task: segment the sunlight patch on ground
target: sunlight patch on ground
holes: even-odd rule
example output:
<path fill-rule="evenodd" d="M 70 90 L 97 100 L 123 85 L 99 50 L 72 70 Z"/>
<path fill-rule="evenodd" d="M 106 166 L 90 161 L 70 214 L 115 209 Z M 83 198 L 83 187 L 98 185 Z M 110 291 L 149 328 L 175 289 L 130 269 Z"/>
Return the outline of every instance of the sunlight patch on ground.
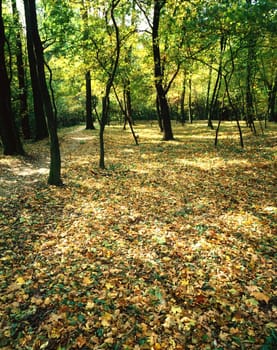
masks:
<path fill-rule="evenodd" d="M 79 136 L 80 137 L 71 137 L 72 140 L 83 142 L 81 141 L 87 141 L 94 140 L 95 138 L 94 136 L 90 137 L 86 136 L 87 137 L 83 137 Z"/>

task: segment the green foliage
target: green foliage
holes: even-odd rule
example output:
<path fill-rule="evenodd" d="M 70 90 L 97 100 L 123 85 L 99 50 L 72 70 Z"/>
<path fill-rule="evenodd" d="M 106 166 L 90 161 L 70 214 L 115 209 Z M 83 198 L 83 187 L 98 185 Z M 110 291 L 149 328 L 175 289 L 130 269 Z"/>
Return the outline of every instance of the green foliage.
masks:
<path fill-rule="evenodd" d="M 260 350 L 272 350 L 276 349 L 277 345 L 277 332 L 273 329 L 272 328 L 270 335 L 266 337 L 265 343 L 263 345 Z"/>

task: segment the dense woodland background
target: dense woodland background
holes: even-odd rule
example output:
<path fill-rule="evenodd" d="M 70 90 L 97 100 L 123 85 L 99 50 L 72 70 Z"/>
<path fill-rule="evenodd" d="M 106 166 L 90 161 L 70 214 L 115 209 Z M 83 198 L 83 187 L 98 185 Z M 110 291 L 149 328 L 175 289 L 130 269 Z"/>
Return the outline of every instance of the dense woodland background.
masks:
<path fill-rule="evenodd" d="M 1 134 L 5 154 L 24 153 L 18 134 L 26 139 L 40 140 L 50 135 L 51 145 L 51 163 L 49 183 L 61 184 L 60 171 L 60 158 L 56 127 L 86 122 L 86 129 L 94 129 L 95 123 L 99 124 L 100 156 L 99 166 L 105 168 L 104 135 L 105 126 L 112 121 L 132 124 L 136 120 L 158 120 L 165 141 L 175 138 L 171 125 L 172 118 L 184 123 L 206 118 L 209 127 L 214 129 L 214 120 L 236 120 L 239 129 L 239 121 L 244 120 L 255 134 L 258 122 L 277 121 L 276 106 L 277 77 L 276 68 L 276 6 L 274 1 L 250 1 L 134 1 L 23 1 L 1 1 L 1 71 L 3 107 L 1 114 Z"/>
<path fill-rule="evenodd" d="M 277 8 L 274 0 L 193 0 L 189 1 L 149 0 L 59 0 L 0 0 L 0 130 L 1 134 L 0 181 L 0 348 L 6 350 L 68 350 L 72 349 L 151 350 L 274 350 L 277 346 L 276 313 L 276 221 L 277 215 L 276 176 L 277 118 L 276 103 L 277 81 L 276 58 Z"/>

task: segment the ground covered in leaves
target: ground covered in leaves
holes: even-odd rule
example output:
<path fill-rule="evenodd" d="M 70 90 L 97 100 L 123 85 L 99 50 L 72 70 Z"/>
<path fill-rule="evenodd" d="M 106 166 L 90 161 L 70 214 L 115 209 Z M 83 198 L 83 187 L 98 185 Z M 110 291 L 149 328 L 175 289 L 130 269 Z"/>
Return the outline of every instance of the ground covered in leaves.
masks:
<path fill-rule="evenodd" d="M 123 131 L 121 126 L 106 127 L 106 170 L 98 170 L 98 131 L 86 131 L 81 127 L 62 130 L 60 136 L 63 165 L 64 187 L 59 188 L 46 186 L 49 144 L 45 141 L 26 145 L 29 156 L 25 158 L 0 157 L 1 175 L 0 244 L 0 349 L 17 349 L 115 349 L 129 350 L 196 349 L 276 349 L 276 236 L 276 126 L 271 125 L 264 135 L 254 136 L 244 129 L 245 149 L 240 148 L 235 124 L 224 123 L 217 150 L 213 145 L 214 132 L 207 129 L 203 122 L 191 125 L 174 125 L 175 141 L 163 142 L 156 126 L 143 124 L 135 126 L 141 145 L 135 146 L 129 131 Z"/>

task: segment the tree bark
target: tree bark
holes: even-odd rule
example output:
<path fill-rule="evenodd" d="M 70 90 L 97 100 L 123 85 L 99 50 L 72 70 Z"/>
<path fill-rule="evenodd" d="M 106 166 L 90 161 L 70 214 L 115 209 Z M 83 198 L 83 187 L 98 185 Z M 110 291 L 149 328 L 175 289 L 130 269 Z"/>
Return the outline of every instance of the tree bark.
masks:
<path fill-rule="evenodd" d="M 208 125 L 208 126 L 212 128 L 212 120 L 216 115 L 218 118 L 218 97 L 221 86 L 222 78 L 222 74 L 223 54 L 226 48 L 226 39 L 223 33 L 220 39 L 220 58 L 217 72 L 217 76 L 212 96 L 211 101 L 209 108 Z"/>
<path fill-rule="evenodd" d="M 256 134 L 256 130 L 254 122 L 254 115 L 253 88 L 252 89 L 253 81 L 253 69 L 255 65 L 256 47 L 256 40 L 254 36 L 253 29 L 252 31 L 250 27 L 249 39 L 248 37 L 247 59 L 246 76 L 246 120 L 247 126 L 249 126 L 253 132 L 255 134 Z M 246 2 L 249 7 L 252 5 L 251 0 L 246 0 Z"/>
<path fill-rule="evenodd" d="M 155 88 L 156 86 L 157 99 L 159 104 L 163 130 L 163 140 L 172 140 L 174 139 L 171 125 L 170 112 L 168 103 L 166 95 L 166 91 L 163 86 L 163 81 L 164 73 L 162 67 L 160 51 L 159 40 L 159 31 L 160 15 L 162 7 L 164 6 L 166 1 L 155 0 L 154 3 L 153 28 L 152 29 L 152 40 L 153 54 L 154 66 Z"/>
<path fill-rule="evenodd" d="M 85 76 L 86 84 L 86 129 L 91 130 L 95 130 L 95 127 L 93 123 L 92 110 L 92 100 L 91 81 L 91 76 L 90 71 L 87 71 Z"/>
<path fill-rule="evenodd" d="M 118 4 L 119 4 L 120 0 L 113 0 L 111 6 L 110 12 L 112 21 L 115 31 L 116 41 L 115 58 L 111 68 L 108 79 L 106 83 L 105 94 L 102 99 L 102 110 L 100 122 L 99 140 L 100 142 L 100 152 L 99 167 L 103 169 L 105 168 L 105 154 L 104 133 L 105 127 L 108 123 L 109 103 L 109 99 L 110 93 L 116 73 L 118 67 L 120 54 L 120 40 L 119 29 L 115 18 L 114 11 Z"/>
<path fill-rule="evenodd" d="M 25 70 L 24 65 L 22 45 L 21 38 L 21 27 L 19 19 L 19 12 L 16 4 L 16 0 L 12 0 L 12 7 L 14 24 L 17 29 L 16 36 L 16 60 L 18 80 L 19 95 L 20 105 L 20 110 L 21 126 L 24 138 L 29 140 L 31 137 L 28 108 L 27 97 L 27 89 L 25 75 Z"/>
<path fill-rule="evenodd" d="M 3 20 L 2 15 L 2 0 L 0 0 L 0 83 L 0 127 L 1 137 L 3 145 L 3 153 L 6 155 L 24 155 L 24 150 L 19 137 L 11 107 L 11 96 L 10 83 L 6 67 L 5 54 L 5 33 Z"/>
<path fill-rule="evenodd" d="M 212 77 L 212 61 L 209 70 L 208 82 L 207 89 L 206 103 L 205 108 L 205 117 L 207 118 L 208 122 L 208 127 L 211 127 L 209 128 L 214 129 L 212 121 L 212 115 L 210 112 L 209 114 L 210 96 L 211 83 Z"/>
<path fill-rule="evenodd" d="M 88 70 L 85 75 L 86 91 L 86 129 L 89 130 L 94 130 L 95 128 L 94 123 L 93 125 L 92 106 L 92 101 L 91 80 L 91 74 L 89 70 Z M 83 39 L 85 47 L 87 46 L 88 34 L 89 34 L 88 21 L 88 8 L 86 2 L 87 1 L 82 0 L 82 6 L 81 10 L 82 14 L 82 18 L 84 23 L 84 30 Z M 84 59 L 86 65 L 87 63 L 85 58 L 85 60 Z"/>
<path fill-rule="evenodd" d="M 277 85 L 277 75 L 276 75 L 274 80 L 269 89 L 268 96 L 268 120 L 273 122 L 277 122 L 277 113 L 275 110 L 276 101 Z"/>
<path fill-rule="evenodd" d="M 35 69 L 37 73 L 39 93 L 42 99 L 43 109 L 47 118 L 47 122 L 50 139 L 50 167 L 49 171 L 48 184 L 59 186 L 62 185 L 61 174 L 61 161 L 59 143 L 57 132 L 57 122 L 53 108 L 50 94 L 48 90 L 44 68 L 44 60 L 43 49 L 38 30 L 37 21 L 35 0 L 25 0 L 24 4 L 26 21 L 27 37 L 30 40 L 29 45 L 32 49 L 35 60 Z"/>
<path fill-rule="evenodd" d="M 189 91 L 188 104 L 189 118 L 189 122 L 191 123 L 193 122 L 193 118 L 192 101 L 192 79 L 190 75 L 188 83 L 189 87 Z"/>
<path fill-rule="evenodd" d="M 183 125 L 184 125 L 186 121 L 185 104 L 186 86 L 186 82 L 187 76 L 186 78 L 186 73 L 184 70 L 184 75 L 183 79 L 182 90 L 180 100 L 181 119 L 182 126 Z"/>
<path fill-rule="evenodd" d="M 33 42 L 33 37 L 32 33 L 34 29 L 34 23 L 30 23 L 31 19 L 30 20 L 28 14 L 28 24 L 29 28 L 26 33 L 27 37 L 27 46 L 29 65 L 31 79 L 31 83 L 33 96 L 33 103 L 35 123 L 35 141 L 41 140 L 48 137 L 48 132 L 45 113 L 43 106 L 43 99 L 41 95 L 40 83 L 37 68 L 37 59 Z M 30 0 L 24 1 L 25 15 L 27 21 L 26 6 L 30 6 L 26 3 Z"/>

